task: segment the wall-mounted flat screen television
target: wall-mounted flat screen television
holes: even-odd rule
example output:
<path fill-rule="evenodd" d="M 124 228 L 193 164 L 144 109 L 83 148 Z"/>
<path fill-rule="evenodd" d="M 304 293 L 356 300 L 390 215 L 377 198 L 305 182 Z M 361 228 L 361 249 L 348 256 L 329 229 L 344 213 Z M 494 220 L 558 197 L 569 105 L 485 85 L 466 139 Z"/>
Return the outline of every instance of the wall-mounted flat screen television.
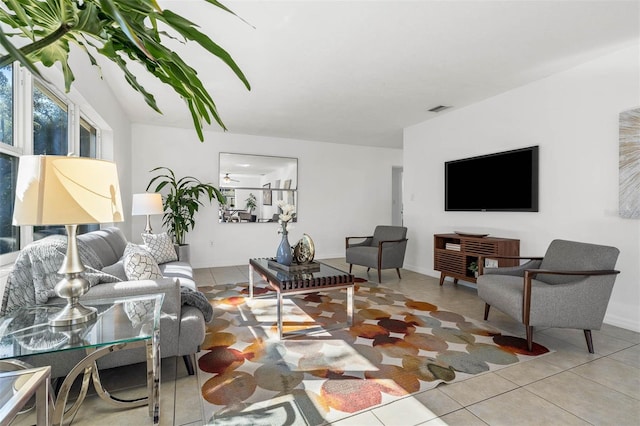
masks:
<path fill-rule="evenodd" d="M 538 146 L 531 147 L 445 162 L 445 211 L 495 211 L 538 212 Z"/>

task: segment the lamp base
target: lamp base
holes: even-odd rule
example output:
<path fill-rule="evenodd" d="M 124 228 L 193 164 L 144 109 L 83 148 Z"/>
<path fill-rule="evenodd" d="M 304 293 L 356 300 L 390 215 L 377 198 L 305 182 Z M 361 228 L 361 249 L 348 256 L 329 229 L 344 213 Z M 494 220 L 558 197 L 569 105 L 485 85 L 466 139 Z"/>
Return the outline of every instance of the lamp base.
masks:
<path fill-rule="evenodd" d="M 66 327 L 91 321 L 97 318 L 97 309 L 86 307 L 79 303 L 73 304 L 69 303 L 59 312 L 49 318 L 49 325 L 57 327 Z"/>
<path fill-rule="evenodd" d="M 77 324 L 81 324 L 92 320 L 97 317 L 97 310 L 93 308 L 88 308 L 79 303 L 79 298 L 89 290 L 89 282 L 80 275 L 85 269 L 79 254 L 76 237 L 77 225 L 65 225 L 67 233 L 67 251 L 63 263 L 57 273 L 64 274 L 64 278 L 57 283 L 54 290 L 59 297 L 67 300 L 67 304 L 60 312 L 49 318 L 49 325 L 54 326 L 69 326 Z"/>
<path fill-rule="evenodd" d="M 150 222 L 150 216 L 148 213 L 146 216 L 146 223 L 145 230 L 144 230 L 146 234 L 151 234 L 152 232 L 152 228 Z"/>

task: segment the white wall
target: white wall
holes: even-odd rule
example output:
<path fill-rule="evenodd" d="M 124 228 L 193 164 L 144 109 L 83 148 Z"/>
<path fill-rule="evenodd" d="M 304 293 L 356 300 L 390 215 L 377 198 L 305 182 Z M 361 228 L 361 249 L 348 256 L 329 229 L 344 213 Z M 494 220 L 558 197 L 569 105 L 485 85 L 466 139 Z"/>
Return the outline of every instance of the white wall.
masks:
<path fill-rule="evenodd" d="M 488 232 L 493 235 L 520 239 L 520 254 L 525 255 L 543 255 L 551 239 L 562 238 L 615 246 L 621 251 L 616 267 L 620 270 L 605 319 L 609 323 L 640 332 L 640 221 L 620 218 L 618 214 L 618 117 L 620 112 L 640 106 L 640 62 L 638 46 L 633 46 L 577 67 L 473 105 L 405 129 L 404 136 L 404 220 L 411 232 L 405 267 L 430 275 L 440 276 L 433 268 L 433 234 L 458 230 L 475 230 Z M 540 145 L 540 211 L 536 213 L 478 212 L 444 212 L 444 161 L 523 147 Z M 501 191 L 497 182 L 494 188 L 476 188 L 483 191 Z"/>
<path fill-rule="evenodd" d="M 346 236 L 371 235 L 376 224 L 391 224 L 391 178 L 392 166 L 402 166 L 402 151 L 398 149 L 375 148 L 298 140 L 214 132 L 205 132 L 205 141 L 201 144 L 193 130 L 133 124 L 132 129 L 134 168 L 132 172 L 133 192 L 144 192 L 149 181 L 155 175 L 148 172 L 156 166 L 166 166 L 174 170 L 177 176 L 191 175 L 203 181 L 219 185 L 218 157 L 220 152 L 227 152 L 266 155 L 279 155 L 298 158 L 298 222 L 290 225 L 289 240 L 292 245 L 299 240 L 303 233 L 307 233 L 314 241 L 318 259 L 344 256 L 344 240 Z M 274 256 L 279 242 L 278 225 L 273 223 L 218 223 L 218 206 L 208 206 L 197 213 L 195 230 L 189 233 L 187 240 L 191 245 L 191 260 L 194 267 L 222 266 L 248 264 L 248 258 Z M 138 233 L 144 228 L 144 217 L 133 217 L 133 241 L 140 240 Z M 156 233 L 161 231 L 161 216 L 153 216 L 151 225 Z"/>

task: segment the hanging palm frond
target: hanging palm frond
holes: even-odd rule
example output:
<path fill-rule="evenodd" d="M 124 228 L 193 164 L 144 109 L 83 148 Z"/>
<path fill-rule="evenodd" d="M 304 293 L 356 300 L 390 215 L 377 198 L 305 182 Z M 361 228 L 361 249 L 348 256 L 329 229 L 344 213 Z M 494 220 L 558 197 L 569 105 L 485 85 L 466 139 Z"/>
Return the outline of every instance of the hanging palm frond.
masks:
<path fill-rule="evenodd" d="M 196 24 L 167 9 L 163 10 L 155 0 L 4 0 L 0 9 L 0 44 L 6 53 L 0 60 L 0 68 L 17 60 L 33 73 L 42 77 L 35 64 L 39 63 L 48 67 L 60 62 L 64 76 L 65 88 L 68 92 L 75 77 L 68 63 L 70 44 L 75 44 L 85 52 L 93 65 L 98 66 L 94 54 L 99 54 L 114 62 L 124 74 L 126 80 L 136 91 L 140 92 L 149 106 L 159 112 L 154 96 L 143 87 L 129 68 L 131 63 L 141 64 L 147 71 L 169 86 L 184 99 L 192 115 L 194 126 L 201 141 L 205 139 L 202 131 L 204 122 L 210 124 L 212 117 L 222 129 L 226 129 L 213 100 L 198 77 L 196 70 L 183 61 L 177 53 L 162 44 L 165 37 L 183 39 L 184 43 L 195 42 L 211 54 L 219 58 L 230 68 L 250 91 L 250 84 L 229 53 L 200 31 Z M 202 0 L 229 13 L 234 13 L 216 0 Z M 18 47 L 12 41 L 15 37 L 28 43 Z M 172 34 L 158 28 L 160 23 L 172 30 Z"/>

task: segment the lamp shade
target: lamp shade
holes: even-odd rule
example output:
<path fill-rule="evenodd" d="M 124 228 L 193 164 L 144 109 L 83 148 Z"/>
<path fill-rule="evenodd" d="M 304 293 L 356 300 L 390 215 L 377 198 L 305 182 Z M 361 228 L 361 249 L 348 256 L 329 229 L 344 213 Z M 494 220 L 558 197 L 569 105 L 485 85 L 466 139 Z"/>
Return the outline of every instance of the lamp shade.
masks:
<path fill-rule="evenodd" d="M 91 158 L 79 157 L 39 155 L 20 156 L 16 188 L 13 225 L 61 225 L 123 222 L 122 206 L 116 163 Z"/>
<path fill-rule="evenodd" d="M 161 214 L 164 212 L 162 200 L 162 197 L 160 193 L 141 193 L 137 194 L 133 194 L 132 209 L 132 215 L 148 215 Z"/>

